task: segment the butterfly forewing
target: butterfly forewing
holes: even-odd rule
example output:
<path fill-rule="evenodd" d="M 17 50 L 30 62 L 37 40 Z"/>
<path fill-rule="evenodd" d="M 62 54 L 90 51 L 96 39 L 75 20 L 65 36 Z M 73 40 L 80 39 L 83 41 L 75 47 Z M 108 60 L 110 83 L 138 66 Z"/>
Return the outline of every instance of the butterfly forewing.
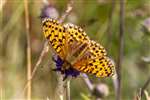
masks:
<path fill-rule="evenodd" d="M 83 30 L 83 29 L 79 27 L 72 24 L 65 24 L 64 26 L 67 30 L 69 36 L 68 37 L 67 42 L 68 48 L 68 52 L 70 53 L 67 60 L 71 61 L 69 62 L 71 63 L 75 61 L 75 60 L 81 56 L 82 56 L 82 55 L 86 50 L 88 48 L 88 44 L 90 40 L 89 38 Z"/>
<path fill-rule="evenodd" d="M 65 49 L 66 45 L 64 44 L 66 44 L 66 40 L 67 36 L 66 35 L 66 31 L 65 27 L 64 27 L 57 21 L 49 18 L 44 20 L 43 21 L 43 32 L 46 39 L 48 39 L 49 43 L 58 55 L 63 59 L 65 59 L 66 54 L 66 50 Z"/>
<path fill-rule="evenodd" d="M 63 59 L 67 60 L 71 59 L 71 56 L 73 59 L 73 56 L 78 57 L 80 55 L 81 51 L 85 49 L 83 48 L 87 48 L 87 43 L 89 40 L 89 39 L 85 32 L 79 27 L 72 24 L 67 24 L 63 25 L 56 20 L 50 18 L 46 18 L 43 22 L 43 32 L 45 36 L 45 38 L 47 38 L 50 44 L 56 53 Z M 79 49 L 83 49 L 81 50 Z"/>
<path fill-rule="evenodd" d="M 70 24 L 66 24 L 64 25 L 67 29 L 69 33 L 70 37 L 71 38 L 67 41 L 70 42 L 70 41 L 73 37 L 76 41 L 81 42 L 89 41 L 89 38 L 85 32 L 85 30 L 84 32 L 82 28 L 75 25 L 68 23 Z"/>

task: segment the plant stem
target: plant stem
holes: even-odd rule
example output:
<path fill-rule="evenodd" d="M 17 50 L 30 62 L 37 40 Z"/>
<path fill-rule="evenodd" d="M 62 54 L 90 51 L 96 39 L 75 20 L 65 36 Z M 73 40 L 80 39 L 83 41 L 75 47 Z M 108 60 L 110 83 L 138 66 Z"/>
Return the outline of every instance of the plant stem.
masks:
<path fill-rule="evenodd" d="M 47 40 L 44 45 L 43 49 L 38 59 L 38 60 L 35 65 L 31 75 L 30 79 L 27 80 L 27 82 L 24 87 L 23 92 L 22 90 L 21 94 L 24 94 L 26 89 L 27 89 L 29 81 L 30 82 L 34 76 L 37 69 L 42 61 L 44 57 L 47 53 L 49 49 Z"/>
<path fill-rule="evenodd" d="M 119 52 L 118 61 L 118 65 L 116 69 L 117 73 L 118 78 L 117 76 L 117 78 L 118 86 L 116 96 L 116 100 L 120 100 L 121 98 L 121 69 L 122 65 L 123 53 L 124 39 L 124 18 L 125 14 L 124 16 L 125 10 L 125 1 L 124 0 L 120 0 L 120 19 L 119 24 L 120 22 L 119 28 L 120 26 L 119 30 L 120 28 L 119 37 Z"/>
<path fill-rule="evenodd" d="M 67 80 L 67 84 L 66 91 L 66 100 L 71 100 L 70 97 L 70 80 Z"/>
<path fill-rule="evenodd" d="M 85 82 L 87 86 L 90 91 L 93 91 L 94 86 L 93 85 L 87 75 L 83 73 L 82 76 L 82 78 Z"/>
<path fill-rule="evenodd" d="M 30 38 L 30 34 L 29 27 L 30 29 L 29 22 L 29 13 L 28 4 L 28 0 L 24 0 L 25 14 L 25 25 L 26 29 L 27 43 L 27 80 L 30 80 L 28 83 L 27 92 L 27 100 L 31 100 L 31 87 L 32 89 L 31 84 L 31 80 L 30 81 L 31 76 L 31 45 Z"/>

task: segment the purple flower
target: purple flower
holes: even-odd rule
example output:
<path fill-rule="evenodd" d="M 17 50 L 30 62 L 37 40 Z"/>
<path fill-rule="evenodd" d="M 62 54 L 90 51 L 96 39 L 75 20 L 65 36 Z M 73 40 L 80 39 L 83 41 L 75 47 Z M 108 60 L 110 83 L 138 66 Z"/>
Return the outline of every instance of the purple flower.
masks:
<path fill-rule="evenodd" d="M 75 69 L 71 66 L 67 69 L 63 70 L 65 69 L 62 70 L 62 69 L 64 62 L 59 56 L 55 56 L 54 59 L 54 60 L 56 64 L 56 69 L 53 70 L 58 71 L 62 73 L 63 75 L 64 73 L 64 79 L 62 80 L 64 80 L 69 76 L 76 77 L 81 73 Z"/>

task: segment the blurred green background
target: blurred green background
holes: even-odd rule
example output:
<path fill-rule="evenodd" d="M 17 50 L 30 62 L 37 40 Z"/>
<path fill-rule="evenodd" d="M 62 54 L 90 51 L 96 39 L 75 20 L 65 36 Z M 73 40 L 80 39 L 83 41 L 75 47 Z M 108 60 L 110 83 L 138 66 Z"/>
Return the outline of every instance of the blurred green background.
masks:
<path fill-rule="evenodd" d="M 15 100 L 25 98 L 24 96 L 20 95 L 22 91 L 27 80 L 26 79 L 27 76 L 26 51 L 27 44 L 25 24 L 24 1 L 22 0 L 1 0 L 0 15 L 0 91 L 1 95 L 0 95 L 3 100 Z M 124 51 L 124 55 L 122 67 L 122 100 L 133 100 L 137 92 L 144 84 L 150 75 L 150 0 L 125 0 L 125 18 Z M 65 20 L 65 22 L 70 22 L 77 25 L 82 26 L 90 38 L 98 42 L 103 45 L 106 49 L 109 56 L 117 62 L 119 51 L 118 52 L 119 46 L 119 0 L 115 0 L 115 3 L 111 0 L 76 0 L 73 4 L 73 10 Z M 64 13 L 68 2 L 67 0 L 33 0 L 29 0 L 29 7 L 30 29 L 31 46 L 32 54 L 32 69 L 37 61 L 40 54 L 44 46 L 45 39 L 42 33 L 42 26 L 40 17 L 42 9 L 46 7 L 46 1 L 50 4 L 50 10 L 54 8 L 54 16 L 59 17 Z M 57 78 L 56 73 L 51 70 L 55 66 L 51 59 L 51 53 L 49 52 L 43 60 L 34 77 L 32 83 L 32 98 L 36 100 L 46 100 L 46 98 L 53 98 L 57 84 Z M 90 92 L 82 79 L 79 77 L 72 80 L 71 83 L 71 100 L 88 100 L 84 98 L 90 95 Z M 114 100 L 115 98 L 114 86 L 111 78 L 102 79 L 104 78 L 97 79 L 93 76 L 89 76 L 90 80 L 95 84 L 101 83 L 105 83 L 109 88 L 109 95 L 103 99 L 106 100 Z M 147 90 L 150 95 L 150 85 Z"/>

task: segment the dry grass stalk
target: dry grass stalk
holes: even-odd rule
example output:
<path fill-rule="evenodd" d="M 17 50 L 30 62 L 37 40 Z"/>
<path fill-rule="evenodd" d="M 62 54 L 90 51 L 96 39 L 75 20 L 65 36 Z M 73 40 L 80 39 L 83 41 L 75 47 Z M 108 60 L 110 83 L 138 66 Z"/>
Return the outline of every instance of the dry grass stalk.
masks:
<path fill-rule="evenodd" d="M 31 80 L 30 81 L 31 76 L 31 47 L 30 36 L 30 32 L 29 27 L 30 29 L 29 18 L 29 13 L 28 4 L 28 0 L 24 0 L 25 14 L 25 24 L 26 30 L 27 44 L 27 80 L 30 80 L 28 83 L 27 92 L 27 100 L 31 100 L 31 87 L 32 89 L 31 84 Z"/>

